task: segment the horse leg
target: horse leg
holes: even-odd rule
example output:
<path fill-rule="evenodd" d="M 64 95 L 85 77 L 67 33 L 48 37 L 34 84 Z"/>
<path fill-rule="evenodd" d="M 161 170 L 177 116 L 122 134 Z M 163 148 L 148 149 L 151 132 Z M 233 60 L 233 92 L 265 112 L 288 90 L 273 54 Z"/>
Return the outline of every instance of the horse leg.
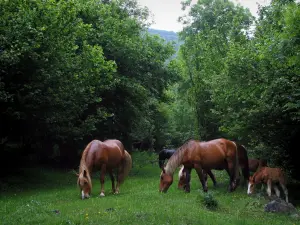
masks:
<path fill-rule="evenodd" d="M 101 189 L 100 196 L 103 197 L 105 196 L 104 191 L 105 193 L 104 188 L 105 175 L 106 171 L 106 164 L 102 164 L 101 169 L 100 181 L 101 185 Z"/>
<path fill-rule="evenodd" d="M 262 182 L 260 191 L 263 192 L 265 187 L 264 186 L 264 182 L 263 184 Z"/>
<path fill-rule="evenodd" d="M 280 191 L 277 186 L 278 185 L 274 185 L 274 189 L 277 197 L 280 197 Z"/>
<path fill-rule="evenodd" d="M 190 191 L 190 185 L 191 173 L 191 169 L 186 168 L 185 167 L 183 172 L 185 173 L 184 191 L 187 193 L 191 192 Z"/>
<path fill-rule="evenodd" d="M 267 193 L 270 198 L 271 196 L 272 181 L 269 179 L 268 179 L 267 184 Z"/>
<path fill-rule="evenodd" d="M 208 175 L 206 170 L 202 170 L 203 175 L 206 186 L 208 185 Z"/>
<path fill-rule="evenodd" d="M 203 191 L 206 192 L 208 191 L 206 183 L 204 179 L 204 176 L 203 171 L 201 165 L 197 164 L 195 164 L 194 167 L 196 171 L 198 176 L 203 188 Z"/>
<path fill-rule="evenodd" d="M 283 183 L 280 183 L 281 186 L 283 190 L 286 197 L 286 201 L 288 204 L 288 191 L 286 187 Z"/>
<path fill-rule="evenodd" d="M 117 194 L 121 193 L 120 192 L 120 188 L 121 182 L 123 179 L 122 179 L 124 175 L 123 169 L 125 162 L 124 160 L 123 163 L 122 161 L 118 168 L 117 178 L 117 182 L 116 189 L 114 193 Z"/>
<path fill-rule="evenodd" d="M 208 175 L 209 175 L 213 182 L 214 187 L 218 186 L 217 185 L 217 183 L 214 175 L 211 170 L 208 170 L 206 171 Z"/>
<path fill-rule="evenodd" d="M 112 193 L 115 193 L 116 189 L 115 188 L 115 181 L 114 177 L 113 172 L 112 170 L 109 170 L 109 173 L 112 184 Z"/>
<path fill-rule="evenodd" d="M 234 170 L 233 165 L 232 163 L 228 163 L 228 168 L 224 169 L 226 170 L 228 174 L 230 179 L 229 184 L 228 191 L 231 192 L 235 190 L 237 186 L 237 185 L 235 181 Z"/>

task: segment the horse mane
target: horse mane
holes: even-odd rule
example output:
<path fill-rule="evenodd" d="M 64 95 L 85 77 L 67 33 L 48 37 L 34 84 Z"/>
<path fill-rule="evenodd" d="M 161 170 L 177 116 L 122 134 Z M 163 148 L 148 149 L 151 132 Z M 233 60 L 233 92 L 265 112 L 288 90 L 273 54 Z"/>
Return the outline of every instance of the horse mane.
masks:
<path fill-rule="evenodd" d="M 86 158 L 90 149 L 91 145 L 94 141 L 91 141 L 86 147 L 83 152 L 82 155 L 80 162 L 79 171 L 79 177 L 83 177 L 84 175 L 84 171 L 86 171 L 86 175 L 89 183 L 92 188 L 91 176 L 90 178 L 90 172 L 88 166 L 86 164 Z"/>
<path fill-rule="evenodd" d="M 166 173 L 173 175 L 173 174 L 176 169 L 181 163 L 185 152 L 189 144 L 193 139 L 189 139 L 189 140 L 185 142 L 182 146 L 178 148 L 172 156 L 171 156 L 166 165 L 165 168 Z"/>

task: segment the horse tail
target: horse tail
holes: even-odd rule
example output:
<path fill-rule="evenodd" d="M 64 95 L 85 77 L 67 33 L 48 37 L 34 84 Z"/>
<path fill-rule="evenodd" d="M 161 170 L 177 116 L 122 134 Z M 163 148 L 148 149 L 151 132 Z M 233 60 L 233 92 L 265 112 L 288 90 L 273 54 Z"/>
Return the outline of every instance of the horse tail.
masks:
<path fill-rule="evenodd" d="M 122 174 L 120 178 L 120 183 L 123 183 L 125 179 L 128 175 L 132 167 L 132 159 L 129 153 L 125 150 L 124 149 L 125 153 L 125 156 L 123 165 L 121 169 L 121 174 Z"/>
<path fill-rule="evenodd" d="M 244 166 L 242 170 L 243 175 L 244 179 L 248 181 L 250 176 L 249 162 L 248 157 L 247 151 L 245 147 L 242 145 L 237 146 L 240 147 L 240 150 L 243 151 L 244 155 Z"/>
<path fill-rule="evenodd" d="M 239 175 L 239 162 L 238 151 L 238 147 L 236 143 L 234 141 L 233 143 L 235 147 L 235 153 L 234 168 L 235 171 L 233 172 L 235 173 L 234 178 L 238 184 L 240 180 Z"/>

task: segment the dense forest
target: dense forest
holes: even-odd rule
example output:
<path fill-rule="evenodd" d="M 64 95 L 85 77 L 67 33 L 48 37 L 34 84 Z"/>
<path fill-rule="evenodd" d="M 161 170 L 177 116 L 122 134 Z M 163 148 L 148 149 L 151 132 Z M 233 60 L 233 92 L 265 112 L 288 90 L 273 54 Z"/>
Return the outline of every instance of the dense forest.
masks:
<path fill-rule="evenodd" d="M 186 26 L 178 35 L 180 43 L 169 33 L 163 38 L 148 27 L 149 9 L 140 8 L 135 0 L 70 0 L 66 1 L 38 0 L 34 1 L 15 0 L 0 2 L 0 93 L 1 109 L 0 113 L 1 131 L 0 136 L 1 162 L 9 165 L 28 166 L 36 163 L 54 166 L 78 166 L 80 154 L 87 143 L 94 139 L 104 140 L 115 137 L 123 142 L 127 150 L 141 150 L 158 151 L 165 147 L 178 147 L 189 138 L 208 140 L 222 137 L 234 140 L 246 146 L 250 156 L 267 158 L 271 165 L 282 166 L 295 178 L 299 178 L 300 167 L 296 156 L 299 149 L 295 143 L 300 137 L 300 6 L 292 0 L 273 0 L 270 5 L 259 8 L 259 17 L 254 19 L 249 10 L 229 1 L 217 0 L 201 0 L 189 7 L 190 1 L 181 2 L 186 15 L 178 19 Z"/>

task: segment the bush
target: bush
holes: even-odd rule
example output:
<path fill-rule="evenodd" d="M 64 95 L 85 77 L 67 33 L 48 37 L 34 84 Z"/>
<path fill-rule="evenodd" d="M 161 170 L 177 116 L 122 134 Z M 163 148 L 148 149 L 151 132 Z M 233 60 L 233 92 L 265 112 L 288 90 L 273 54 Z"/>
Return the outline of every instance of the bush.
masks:
<path fill-rule="evenodd" d="M 204 204 L 206 208 L 210 210 L 214 210 L 218 208 L 218 202 L 214 197 L 213 195 L 209 193 L 205 193 L 203 198 L 202 200 L 202 204 Z"/>

